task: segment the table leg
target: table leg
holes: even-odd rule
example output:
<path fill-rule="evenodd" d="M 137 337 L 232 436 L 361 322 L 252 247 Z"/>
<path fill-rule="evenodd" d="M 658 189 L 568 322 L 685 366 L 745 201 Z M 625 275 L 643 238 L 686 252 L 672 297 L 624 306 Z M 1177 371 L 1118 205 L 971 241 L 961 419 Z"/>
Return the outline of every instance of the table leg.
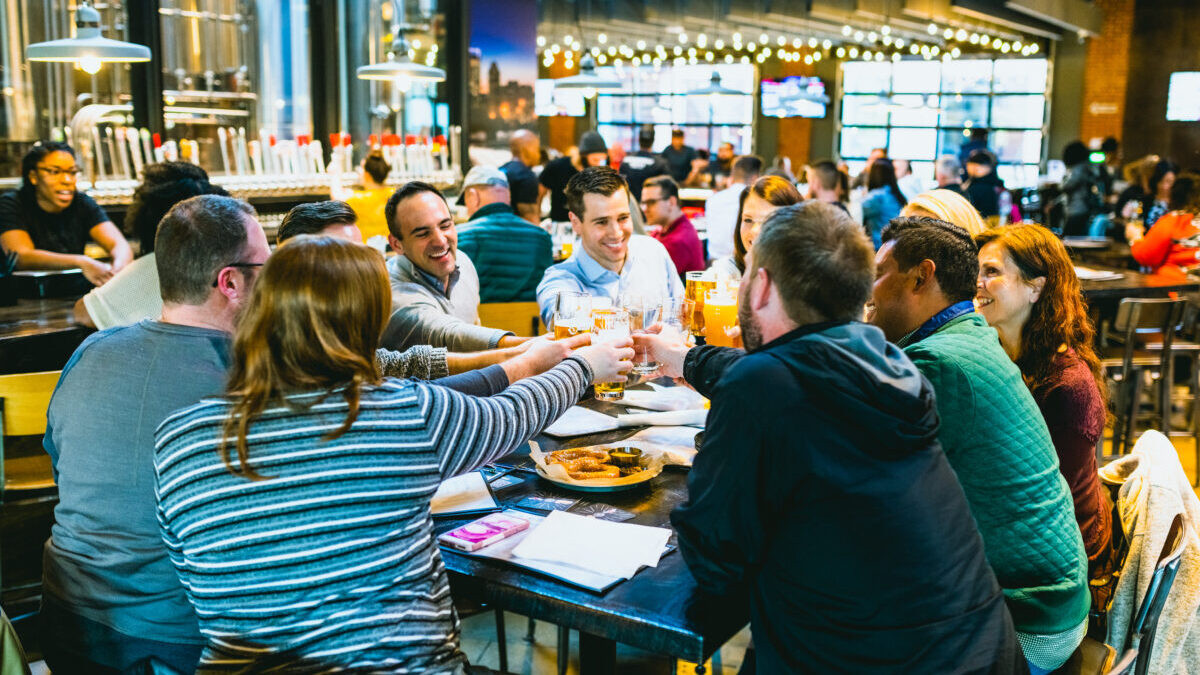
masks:
<path fill-rule="evenodd" d="M 616 657 L 616 643 L 612 640 L 600 637 L 581 631 L 579 635 L 580 675 L 613 675 L 616 671 L 615 667 Z"/>

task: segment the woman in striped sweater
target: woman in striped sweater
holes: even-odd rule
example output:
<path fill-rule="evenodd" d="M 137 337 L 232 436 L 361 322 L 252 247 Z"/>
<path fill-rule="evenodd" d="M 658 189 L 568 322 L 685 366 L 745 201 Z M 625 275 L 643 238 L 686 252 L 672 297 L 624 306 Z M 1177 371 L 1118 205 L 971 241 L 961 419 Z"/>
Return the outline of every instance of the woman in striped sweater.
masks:
<path fill-rule="evenodd" d="M 264 267 L 234 341 L 234 363 L 227 397 L 204 400 L 167 418 L 158 429 L 156 448 L 158 510 L 164 538 L 207 641 L 200 671 L 252 670 L 458 673 L 466 671 L 446 576 L 433 534 L 429 500 L 442 480 L 485 464 L 517 448 L 577 402 L 593 377 L 608 379 L 627 369 L 634 351 L 625 344 L 586 346 L 546 373 L 518 382 L 493 398 L 476 398 L 421 381 L 380 379 L 373 355 L 390 311 L 390 286 L 381 257 L 366 247 L 321 236 L 280 248 Z"/>

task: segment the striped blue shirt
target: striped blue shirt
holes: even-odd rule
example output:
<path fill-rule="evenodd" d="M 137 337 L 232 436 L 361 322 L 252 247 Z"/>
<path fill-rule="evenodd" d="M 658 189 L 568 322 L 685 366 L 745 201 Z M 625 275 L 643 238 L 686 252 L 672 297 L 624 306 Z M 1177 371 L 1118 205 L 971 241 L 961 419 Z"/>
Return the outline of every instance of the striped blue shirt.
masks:
<path fill-rule="evenodd" d="M 255 481 L 229 472 L 217 451 L 231 406 L 227 399 L 207 399 L 167 417 L 157 431 L 156 456 L 158 515 L 167 547 L 207 641 L 200 670 L 215 671 L 278 668 L 294 673 L 323 671 L 457 673 L 465 669 L 446 576 L 433 533 L 429 501 L 442 480 L 493 461 L 541 431 L 581 397 L 591 377 L 583 359 L 571 358 L 543 375 L 518 382 L 493 398 L 476 398 L 424 382 L 390 379 L 362 391 L 359 415 L 347 433 L 331 441 L 323 438 L 343 424 L 348 408 L 341 393 L 291 395 L 285 404 L 268 409 L 248 427 L 249 464 L 267 479 Z"/>

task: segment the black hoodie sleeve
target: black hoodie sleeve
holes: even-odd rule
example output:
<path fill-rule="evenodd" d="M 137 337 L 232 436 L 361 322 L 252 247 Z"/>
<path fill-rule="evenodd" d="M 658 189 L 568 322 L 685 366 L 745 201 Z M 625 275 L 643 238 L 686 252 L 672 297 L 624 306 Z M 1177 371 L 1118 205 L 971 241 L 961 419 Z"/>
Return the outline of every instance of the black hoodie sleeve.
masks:
<path fill-rule="evenodd" d="M 745 356 L 746 352 L 741 349 L 705 345 L 692 348 L 686 353 L 683 370 L 684 379 L 699 393 L 706 398 L 713 398 L 713 391 L 717 383 L 726 371 Z"/>
<path fill-rule="evenodd" d="M 763 426 L 746 422 L 756 418 L 761 405 L 755 402 L 755 386 L 739 374 L 722 384 L 723 395 L 714 399 L 707 423 L 703 447 L 696 457 L 688 479 L 688 501 L 672 513 L 671 521 L 677 533 L 680 551 L 701 588 L 716 595 L 732 595 L 744 585 L 753 569 L 760 565 L 764 548 L 764 516 L 761 512 L 759 487 L 764 447 Z M 708 355 L 730 357 L 742 353 L 735 349 L 704 347 Z"/>

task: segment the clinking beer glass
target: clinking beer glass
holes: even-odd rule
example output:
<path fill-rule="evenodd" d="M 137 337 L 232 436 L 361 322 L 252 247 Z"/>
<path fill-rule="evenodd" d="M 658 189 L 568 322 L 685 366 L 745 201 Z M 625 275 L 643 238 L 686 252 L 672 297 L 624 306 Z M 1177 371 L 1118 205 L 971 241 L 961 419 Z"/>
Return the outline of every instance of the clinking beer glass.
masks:
<path fill-rule="evenodd" d="M 706 344 L 711 345 L 732 347 L 737 346 L 735 339 L 737 333 L 734 329 L 738 326 L 737 303 L 737 286 L 732 284 L 722 284 L 707 292 L 703 312 L 705 319 L 705 330 Z"/>
<path fill-rule="evenodd" d="M 558 293 L 553 318 L 554 340 L 562 339 L 587 332 L 591 329 L 591 297 L 587 294 L 566 291 Z"/>
<path fill-rule="evenodd" d="M 620 297 L 620 306 L 629 313 L 630 327 L 632 333 L 644 333 L 651 327 L 662 320 L 663 301 L 659 299 L 652 299 L 633 294 L 628 294 Z M 644 349 L 635 354 L 632 371 L 637 374 L 643 375 L 655 372 L 658 367 L 657 362 L 650 359 L 649 355 Z"/>
<path fill-rule="evenodd" d="M 703 311 L 705 300 L 705 294 L 710 290 L 716 287 L 716 278 L 712 273 L 704 271 L 693 271 L 685 273 L 685 298 L 692 302 L 693 312 L 687 327 L 692 335 L 698 337 L 704 335 L 705 317 Z"/>
<path fill-rule="evenodd" d="M 592 322 L 593 344 L 602 342 L 621 341 L 629 339 L 631 335 L 629 314 L 625 309 L 611 308 L 592 310 Z M 624 382 L 594 382 L 595 398 L 602 401 L 616 401 L 623 398 L 624 388 Z"/>

